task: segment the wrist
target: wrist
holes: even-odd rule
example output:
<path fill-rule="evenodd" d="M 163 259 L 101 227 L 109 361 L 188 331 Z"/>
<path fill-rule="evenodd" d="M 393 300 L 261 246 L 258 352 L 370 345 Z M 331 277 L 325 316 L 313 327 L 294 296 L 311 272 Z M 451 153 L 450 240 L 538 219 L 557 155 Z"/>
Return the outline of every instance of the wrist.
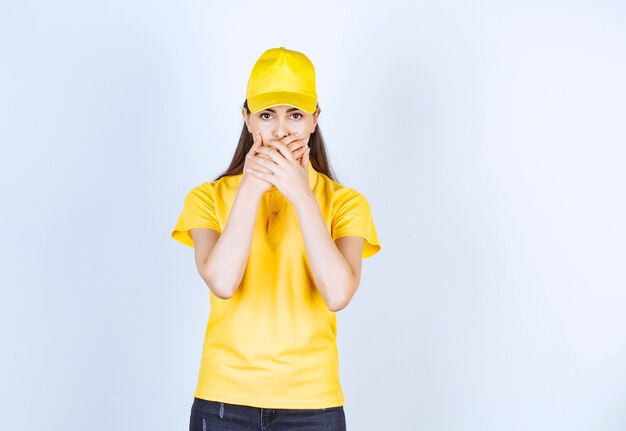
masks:
<path fill-rule="evenodd" d="M 304 210 L 311 208 L 319 207 L 317 201 L 313 192 L 309 189 L 300 195 L 294 200 L 293 205 L 297 213 L 299 213 Z"/>
<path fill-rule="evenodd" d="M 252 186 L 254 185 L 245 178 L 243 178 L 238 188 L 237 195 L 241 195 L 247 200 L 260 200 L 264 193 L 262 189 Z"/>

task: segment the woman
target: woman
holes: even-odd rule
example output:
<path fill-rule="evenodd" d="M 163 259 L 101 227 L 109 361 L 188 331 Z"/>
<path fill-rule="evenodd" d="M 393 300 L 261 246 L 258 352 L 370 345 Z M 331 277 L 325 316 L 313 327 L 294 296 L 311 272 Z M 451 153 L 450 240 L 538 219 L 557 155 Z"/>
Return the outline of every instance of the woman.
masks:
<path fill-rule="evenodd" d="M 190 430 L 345 430 L 344 398 L 340 383 L 336 339 L 336 312 L 346 307 L 359 285 L 362 259 L 371 256 L 381 249 L 368 202 L 358 191 L 338 183 L 331 171 L 318 123 L 319 112 L 313 65 L 305 54 L 282 47 L 266 50 L 254 65 L 249 81 L 242 113 L 245 122 L 240 140 L 229 168 L 215 180 L 194 187 L 186 196 L 181 214 L 171 235 L 175 239 L 194 248 L 197 270 L 209 288 L 211 309 L 205 335 L 201 365 L 190 416 Z"/>

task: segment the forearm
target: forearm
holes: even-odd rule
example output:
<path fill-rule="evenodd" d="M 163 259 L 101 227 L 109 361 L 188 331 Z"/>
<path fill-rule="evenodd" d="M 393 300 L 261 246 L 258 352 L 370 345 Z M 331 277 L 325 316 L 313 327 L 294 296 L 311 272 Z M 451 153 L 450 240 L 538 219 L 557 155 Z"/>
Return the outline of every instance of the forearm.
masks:
<path fill-rule="evenodd" d="M 308 194 L 300 199 L 295 205 L 309 262 L 317 288 L 329 308 L 334 311 L 342 308 L 347 296 L 351 289 L 355 278 L 349 264 L 338 249 L 327 228 L 318 203 L 313 194 Z"/>
<path fill-rule="evenodd" d="M 228 298 L 236 291 L 243 277 L 249 256 L 259 205 L 263 195 L 240 185 L 227 221 L 219 238 L 205 262 L 205 271 L 207 282 L 216 290 Z"/>

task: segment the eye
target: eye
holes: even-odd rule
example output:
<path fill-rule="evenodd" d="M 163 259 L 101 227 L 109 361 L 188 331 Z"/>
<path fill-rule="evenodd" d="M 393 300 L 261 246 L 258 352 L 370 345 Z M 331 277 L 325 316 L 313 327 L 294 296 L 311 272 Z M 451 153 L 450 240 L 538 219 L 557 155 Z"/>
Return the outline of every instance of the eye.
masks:
<path fill-rule="evenodd" d="M 271 119 L 267 117 L 263 117 L 267 115 L 267 116 L 271 117 L 271 113 L 265 112 L 264 112 L 260 114 L 259 117 L 264 120 L 268 120 Z M 298 120 L 303 118 L 303 114 L 299 113 L 293 113 L 292 116 L 298 116 L 300 117 L 294 119 Z"/>

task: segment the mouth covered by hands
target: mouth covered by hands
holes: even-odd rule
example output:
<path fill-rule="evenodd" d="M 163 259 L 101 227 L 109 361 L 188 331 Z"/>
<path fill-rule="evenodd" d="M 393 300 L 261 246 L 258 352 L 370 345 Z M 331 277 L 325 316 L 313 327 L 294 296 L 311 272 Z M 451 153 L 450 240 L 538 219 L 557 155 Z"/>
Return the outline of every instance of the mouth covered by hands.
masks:
<path fill-rule="evenodd" d="M 308 145 L 309 138 L 300 139 L 300 134 L 296 132 L 279 139 L 262 140 L 261 145 L 256 146 L 248 155 L 250 167 L 246 168 L 247 172 L 270 183 L 279 189 L 288 200 L 293 202 L 311 192 L 308 179 L 308 170 L 310 149 Z"/>

